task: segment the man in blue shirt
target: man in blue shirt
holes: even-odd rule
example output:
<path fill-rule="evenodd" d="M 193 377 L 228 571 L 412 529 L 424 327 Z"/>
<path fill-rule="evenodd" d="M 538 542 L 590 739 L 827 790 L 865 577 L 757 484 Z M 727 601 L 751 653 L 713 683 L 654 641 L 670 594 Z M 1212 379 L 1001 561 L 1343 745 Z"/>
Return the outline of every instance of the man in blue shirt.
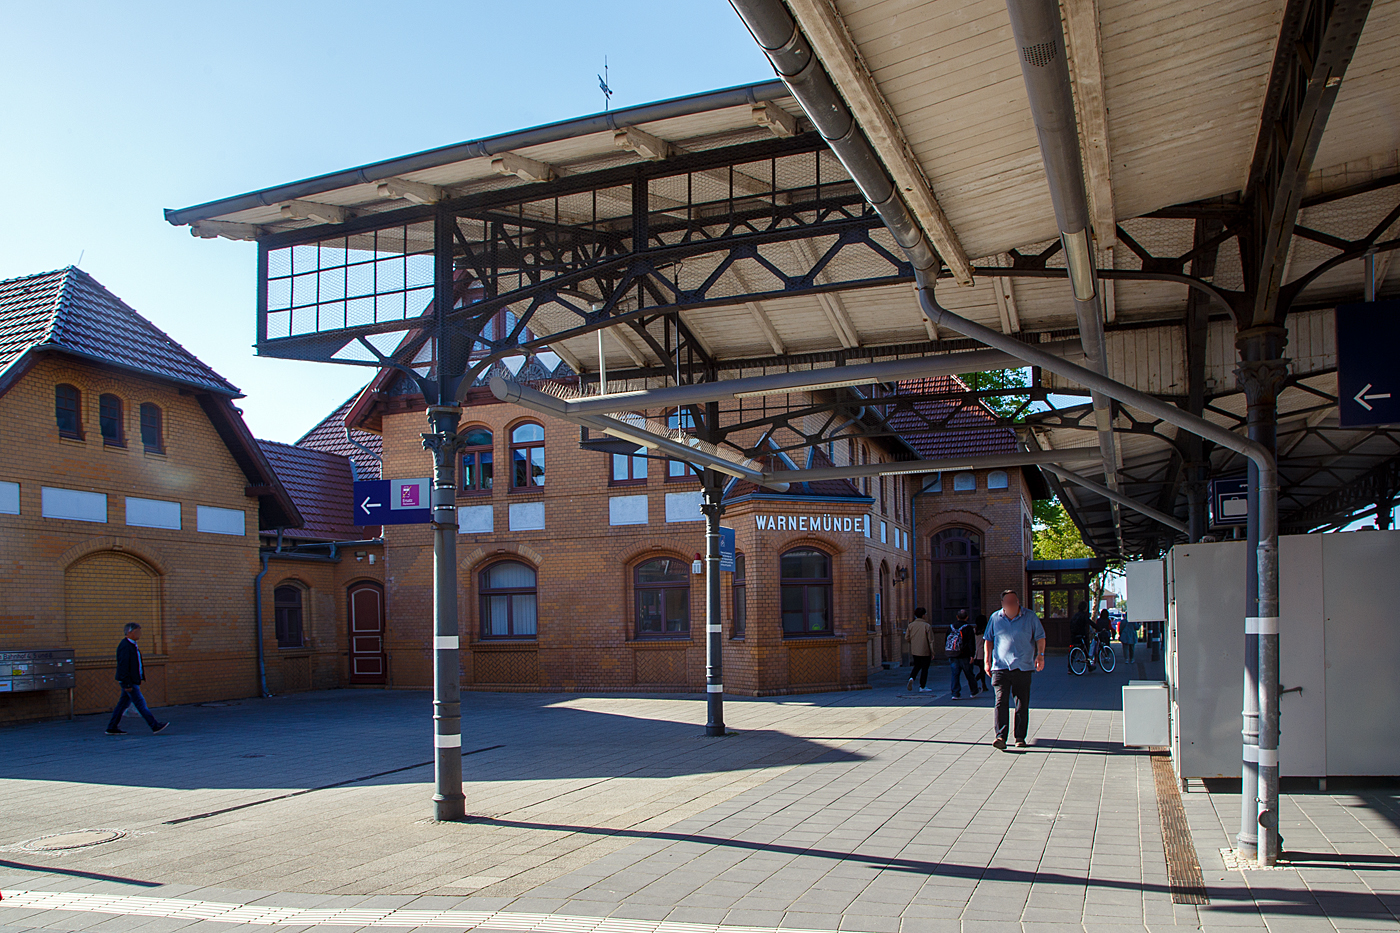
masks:
<path fill-rule="evenodd" d="M 993 746 L 1005 750 L 1008 736 L 1009 698 L 1014 697 L 1016 708 L 1014 734 L 1016 747 L 1027 747 L 1030 693 L 1032 674 L 1043 669 L 1046 637 L 1041 621 L 1034 612 L 1020 605 L 1018 594 L 1009 588 L 1002 593 L 1002 608 L 991 615 L 983 636 L 986 669 L 991 673 L 992 686 L 995 691 L 995 735 Z"/>

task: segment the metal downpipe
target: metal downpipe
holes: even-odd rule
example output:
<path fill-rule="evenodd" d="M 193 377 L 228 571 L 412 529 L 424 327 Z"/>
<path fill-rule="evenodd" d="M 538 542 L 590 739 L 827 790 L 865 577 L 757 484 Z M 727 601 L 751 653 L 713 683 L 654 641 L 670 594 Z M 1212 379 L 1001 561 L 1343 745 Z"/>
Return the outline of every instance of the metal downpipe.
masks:
<path fill-rule="evenodd" d="M 254 594 L 256 667 L 260 697 L 269 697 L 266 679 L 265 650 L 263 642 L 264 632 L 262 590 L 261 584 L 269 568 L 269 553 L 261 553 L 261 569 L 255 576 L 253 584 Z"/>
<path fill-rule="evenodd" d="M 1051 197 L 1069 271 L 1077 321 L 1088 368 L 1106 375 L 1106 354 L 1102 316 L 1076 120 L 1059 3 L 1055 0 L 1006 0 Z M 1112 404 L 1109 396 L 1097 391 L 1090 393 L 1107 486 L 1119 493 L 1116 440 L 1112 428 Z M 1120 552 L 1124 543 L 1116 503 L 1111 506 Z"/>

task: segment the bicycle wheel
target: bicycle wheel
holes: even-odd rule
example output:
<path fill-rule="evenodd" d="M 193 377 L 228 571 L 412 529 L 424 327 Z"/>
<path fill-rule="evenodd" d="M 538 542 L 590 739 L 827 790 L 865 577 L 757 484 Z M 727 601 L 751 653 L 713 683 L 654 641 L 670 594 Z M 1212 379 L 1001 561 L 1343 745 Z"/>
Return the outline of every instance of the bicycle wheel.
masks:
<path fill-rule="evenodd" d="M 1077 676 L 1082 676 L 1088 670 L 1088 658 L 1086 652 L 1081 648 L 1077 646 L 1070 650 L 1068 659 L 1069 669 L 1071 673 Z"/>
<path fill-rule="evenodd" d="M 1098 660 L 1102 671 L 1106 673 L 1110 673 L 1116 668 L 1116 656 L 1111 645 L 1103 645 L 1100 650 Z"/>

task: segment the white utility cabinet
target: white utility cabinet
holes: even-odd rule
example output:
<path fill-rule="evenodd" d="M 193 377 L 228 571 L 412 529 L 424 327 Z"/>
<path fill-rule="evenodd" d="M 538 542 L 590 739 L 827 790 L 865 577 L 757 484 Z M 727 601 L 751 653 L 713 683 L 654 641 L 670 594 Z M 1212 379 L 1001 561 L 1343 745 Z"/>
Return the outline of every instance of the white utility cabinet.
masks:
<path fill-rule="evenodd" d="M 1169 698 L 1169 687 L 1165 682 L 1143 681 L 1130 681 L 1122 690 L 1122 700 L 1124 731 L 1123 745 L 1131 747 L 1167 747 L 1170 743 Z"/>
<path fill-rule="evenodd" d="M 1321 535 L 1283 536 L 1280 541 L 1280 680 L 1284 690 L 1280 702 L 1280 768 L 1282 776 L 1400 776 L 1400 745 L 1387 736 L 1384 725 L 1400 718 L 1400 623 L 1386 593 L 1400 567 L 1400 532 L 1364 531 Z M 1166 669 L 1169 688 L 1173 759 L 1180 778 L 1236 777 L 1240 774 L 1244 630 L 1245 541 L 1174 546 L 1166 561 L 1167 642 Z M 1138 600 L 1130 571 L 1128 583 L 1130 614 Z"/>

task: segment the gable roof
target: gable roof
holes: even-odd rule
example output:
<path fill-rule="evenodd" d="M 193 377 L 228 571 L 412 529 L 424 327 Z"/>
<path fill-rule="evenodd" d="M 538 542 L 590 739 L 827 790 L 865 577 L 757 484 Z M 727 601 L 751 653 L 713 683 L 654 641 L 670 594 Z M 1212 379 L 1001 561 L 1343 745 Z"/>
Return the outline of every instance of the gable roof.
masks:
<path fill-rule="evenodd" d="M 233 400 L 242 397 L 238 389 L 80 269 L 71 266 L 64 269 L 0 281 L 0 395 L 40 357 L 49 352 L 112 367 L 193 390 L 193 395 L 247 480 L 247 494 L 258 496 L 260 528 L 299 527 L 303 519 L 253 438 Z"/>
<path fill-rule="evenodd" d="M 930 460 L 1016 452 L 1020 449 L 1013 429 L 997 425 L 995 416 L 980 401 L 966 406 L 960 400 L 916 400 L 898 408 L 889 418 L 890 425 L 924 459 Z M 899 382 L 900 395 L 943 395 L 969 391 L 966 382 L 953 374 Z"/>
<path fill-rule="evenodd" d="M 290 444 L 260 439 L 258 445 L 293 500 L 304 521 L 300 528 L 286 529 L 284 533 L 287 538 L 320 541 L 337 541 L 358 540 L 365 537 L 363 529 L 353 524 L 353 479 L 349 457 Z"/>
<path fill-rule="evenodd" d="M 71 266 L 60 270 L 0 281 L 0 387 L 22 366 L 27 355 L 37 351 L 50 350 L 141 373 L 165 381 L 236 398 L 242 396 L 238 389 L 79 268 Z"/>
<path fill-rule="evenodd" d="M 353 406 L 363 393 L 363 389 L 353 395 L 295 442 L 297 447 L 345 457 L 352 461 L 358 480 L 381 479 L 381 463 L 377 456 L 382 454 L 382 435 L 356 429 L 351 430 L 354 440 L 364 447 L 369 448 L 368 452 L 352 444 L 346 435 L 346 418 Z"/>

